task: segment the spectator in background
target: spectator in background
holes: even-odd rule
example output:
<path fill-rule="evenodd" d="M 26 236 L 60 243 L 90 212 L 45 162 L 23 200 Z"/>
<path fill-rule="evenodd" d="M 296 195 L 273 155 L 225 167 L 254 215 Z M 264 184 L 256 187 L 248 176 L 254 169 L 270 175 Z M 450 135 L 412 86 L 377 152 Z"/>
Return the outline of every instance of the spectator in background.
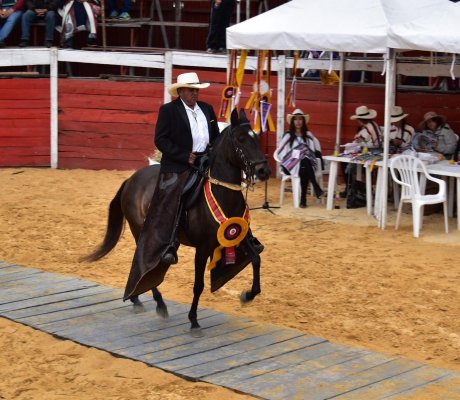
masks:
<path fill-rule="evenodd" d="M 364 105 L 355 108 L 355 114 L 349 117 L 352 120 L 356 120 L 358 124 L 357 132 L 354 138 L 353 142 L 362 147 L 363 152 L 367 152 L 367 148 L 376 149 L 376 151 L 382 151 L 383 136 L 379 125 L 374 120 L 377 115 L 377 111 L 369 108 Z M 344 191 L 340 192 L 340 196 L 345 199 L 348 195 L 351 187 L 356 178 L 356 164 L 350 163 L 341 163 L 346 186 Z"/>
<path fill-rule="evenodd" d="M 413 146 L 416 151 L 434 151 L 442 154 L 447 159 L 451 159 L 455 153 L 457 145 L 458 137 L 446 122 L 446 117 L 439 115 L 435 112 L 431 111 L 425 114 L 423 120 L 419 125 L 419 129 L 421 132 L 414 137 Z"/>
<path fill-rule="evenodd" d="M 233 10 L 234 0 L 211 0 L 212 7 L 211 8 L 209 29 L 206 42 L 207 52 L 210 53 L 221 53 L 226 51 L 226 28 L 230 26 L 230 22 Z"/>
<path fill-rule="evenodd" d="M 72 48 L 74 34 L 78 32 L 88 32 L 87 37 L 87 46 L 96 46 L 97 32 L 97 18 L 100 13 L 100 8 L 98 0 L 61 0 L 60 5 L 59 12 L 62 18 L 62 26 L 58 29 L 61 33 L 61 47 L 66 48 Z"/>
<path fill-rule="evenodd" d="M 6 47 L 5 40 L 9 35 L 14 27 L 20 20 L 23 13 L 24 4 L 24 0 L 0 0 L 0 48 Z"/>
<path fill-rule="evenodd" d="M 300 208 L 307 208 L 306 194 L 309 182 L 313 183 L 312 184 L 317 198 L 321 198 L 323 191 L 316 179 L 315 169 L 322 168 L 320 164 L 322 160 L 320 143 L 308 128 L 309 115 L 304 113 L 299 109 L 295 109 L 292 114 L 288 114 L 286 119 L 289 125 L 289 129 L 284 135 L 276 151 L 277 155 L 281 161 L 281 167 L 285 174 L 300 177 L 301 194 L 300 199 Z"/>
<path fill-rule="evenodd" d="M 109 12 L 109 18 L 114 19 L 128 20 L 132 18 L 131 17 L 129 13 L 131 10 L 132 5 L 132 1 L 130 0 L 122 0 L 122 6 L 121 10 L 118 10 L 117 5 L 117 0 L 108 0 Z"/>
<path fill-rule="evenodd" d="M 359 126 L 356 134 L 354 138 L 354 142 L 360 143 L 364 146 L 375 148 L 382 148 L 382 133 L 378 124 L 374 120 L 377 115 L 376 111 L 367 107 L 363 105 L 364 106 L 356 107 L 355 114 L 350 117 L 351 120 L 356 120 Z"/>
<path fill-rule="evenodd" d="M 398 106 L 393 106 L 391 113 L 391 118 L 390 135 L 389 133 L 390 141 L 390 152 L 394 154 L 395 153 L 402 153 L 406 149 L 410 147 L 411 143 L 413 137 L 415 132 L 414 128 L 407 123 L 407 119 L 408 114 L 403 111 L 402 107 Z"/>
<path fill-rule="evenodd" d="M 30 32 L 31 24 L 38 19 L 44 20 L 45 24 L 45 41 L 44 45 L 49 48 L 53 45 L 54 33 L 56 17 L 56 13 L 58 6 L 58 0 L 26 0 L 26 10 L 22 17 L 22 30 L 21 41 L 19 45 L 21 47 L 27 47 L 30 43 Z"/>

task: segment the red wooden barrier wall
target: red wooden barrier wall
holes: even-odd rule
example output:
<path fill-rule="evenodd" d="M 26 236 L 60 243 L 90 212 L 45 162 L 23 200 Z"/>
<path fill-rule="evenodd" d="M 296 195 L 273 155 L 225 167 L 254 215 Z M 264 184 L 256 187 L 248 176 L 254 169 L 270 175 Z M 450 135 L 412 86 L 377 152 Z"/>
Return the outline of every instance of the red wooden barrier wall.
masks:
<path fill-rule="evenodd" d="M 153 138 L 157 112 L 163 101 L 163 83 L 143 82 L 118 82 L 102 80 L 63 79 L 59 80 L 58 163 L 59 168 L 116 169 L 136 169 L 147 164 L 147 157 L 154 151 Z M 0 167 L 27 166 L 50 166 L 50 100 L 48 79 L 1 79 L 0 87 Z M 298 82 L 296 107 L 311 115 L 309 128 L 320 140 L 325 154 L 332 153 L 335 142 L 338 88 L 314 82 Z M 458 94 L 432 93 L 411 93 L 397 93 L 396 101 L 409 115 L 410 122 L 416 127 L 426 111 L 433 110 L 445 115 L 456 132 L 460 133 L 460 104 Z M 383 122 L 384 87 L 346 85 L 344 92 L 344 102 L 342 143 L 351 141 L 357 124 L 349 119 L 358 105 L 365 104 L 378 111 L 378 123 Z M 222 89 L 226 86 L 224 72 L 199 71 L 200 80 L 212 82 L 210 88 L 200 91 L 200 99 L 213 105 L 217 114 L 220 106 Z M 240 107 L 244 106 L 249 97 L 254 77 L 246 73 Z M 261 146 L 264 152 L 267 137 L 269 158 L 276 147 L 276 133 L 263 134 Z M 272 116 L 276 124 L 276 90 L 274 90 Z M 184 70 L 174 70 L 174 80 Z M 276 78 L 272 78 L 272 86 L 276 88 Z M 286 112 L 291 112 L 293 107 L 287 107 Z"/>

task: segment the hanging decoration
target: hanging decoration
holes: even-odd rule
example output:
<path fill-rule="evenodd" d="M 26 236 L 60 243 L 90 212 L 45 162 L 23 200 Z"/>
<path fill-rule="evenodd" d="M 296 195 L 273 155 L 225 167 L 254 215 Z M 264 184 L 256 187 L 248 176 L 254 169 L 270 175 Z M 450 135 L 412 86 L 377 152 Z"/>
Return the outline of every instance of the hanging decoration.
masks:
<path fill-rule="evenodd" d="M 267 50 L 258 50 L 256 80 L 253 85 L 253 90 L 250 97 L 247 102 L 245 108 L 249 110 L 253 115 L 253 130 L 257 133 L 261 133 L 261 115 L 260 111 L 261 101 L 267 104 L 271 104 L 270 74 L 271 68 L 271 51 Z M 267 118 L 268 130 L 274 132 L 276 129 L 270 114 L 268 113 Z"/>
<path fill-rule="evenodd" d="M 222 95 L 221 106 L 219 112 L 219 117 L 229 121 L 230 114 L 233 109 L 238 106 L 241 93 L 241 87 L 244 75 L 246 59 L 247 59 L 247 50 L 242 50 L 237 68 L 237 50 L 232 50 L 230 56 L 230 64 L 229 73 L 227 79 L 227 84 L 223 90 Z"/>
<path fill-rule="evenodd" d="M 224 88 L 222 94 L 221 104 L 219 112 L 219 117 L 224 118 L 226 122 L 229 118 L 230 113 L 232 109 L 232 100 L 235 95 L 235 76 L 236 54 L 236 50 L 232 50 L 230 56 L 230 64 L 229 73 L 227 77 L 227 84 Z"/>
<path fill-rule="evenodd" d="M 248 50 L 241 50 L 240 55 L 239 61 L 235 76 L 236 88 L 236 92 L 234 96 L 233 106 L 232 109 L 236 108 L 238 107 L 241 94 L 241 88 L 243 81 L 245 71 L 245 67 L 248 53 Z"/>
<path fill-rule="evenodd" d="M 300 52 L 298 50 L 294 51 L 293 64 L 292 75 L 292 79 L 290 91 L 286 99 L 286 106 L 289 107 L 296 108 L 296 96 L 297 80 L 296 75 L 297 77 L 297 66 Z"/>

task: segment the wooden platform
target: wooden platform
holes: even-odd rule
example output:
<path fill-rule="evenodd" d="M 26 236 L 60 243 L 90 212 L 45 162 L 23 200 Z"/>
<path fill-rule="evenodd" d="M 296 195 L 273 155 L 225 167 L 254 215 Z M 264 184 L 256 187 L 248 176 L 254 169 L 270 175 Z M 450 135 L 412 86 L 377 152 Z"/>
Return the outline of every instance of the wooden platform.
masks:
<path fill-rule="evenodd" d="M 143 297 L 146 312 L 136 314 L 130 304 L 122 302 L 122 290 L 103 286 L 86 280 L 0 262 L 0 315 L 7 318 L 57 336 L 154 366 L 191 380 L 199 380 L 226 387 L 266 399 L 366 399 L 401 398 L 429 392 L 431 385 L 441 386 L 446 399 L 460 398 L 460 374 L 453 371 L 431 367 L 415 361 L 335 344 L 321 338 L 307 335 L 300 331 L 271 325 L 263 325 L 247 319 L 233 317 L 208 309 L 200 309 L 198 314 L 206 337 L 194 338 L 188 334 L 189 323 L 187 316 L 189 306 L 168 301 L 170 318 L 164 321 L 155 315 L 153 301 L 147 296 Z"/>

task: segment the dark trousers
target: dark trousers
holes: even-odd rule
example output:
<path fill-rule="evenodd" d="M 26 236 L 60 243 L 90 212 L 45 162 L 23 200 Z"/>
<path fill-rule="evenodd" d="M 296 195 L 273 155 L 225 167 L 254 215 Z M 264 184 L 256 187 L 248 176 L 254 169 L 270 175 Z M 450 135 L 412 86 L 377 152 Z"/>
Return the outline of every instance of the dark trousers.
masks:
<path fill-rule="evenodd" d="M 211 10 L 209 30 L 206 42 L 206 47 L 215 50 L 222 49 L 226 49 L 226 28 L 229 27 L 232 14 L 233 10 L 233 6 L 234 0 L 222 0 L 221 4 L 217 6 L 213 0 Z"/>
<path fill-rule="evenodd" d="M 315 172 L 312 165 L 310 160 L 307 158 L 303 158 L 300 163 L 299 175 L 301 184 L 301 196 L 300 200 L 301 204 L 306 204 L 306 196 L 308 184 L 311 182 L 313 186 L 316 197 L 320 197 L 322 190 L 318 183 L 316 179 Z"/>
<path fill-rule="evenodd" d="M 316 175 L 310 160 L 307 158 L 305 158 L 300 161 L 299 175 L 301 187 L 301 194 L 300 203 L 306 205 L 306 197 L 308 185 L 311 181 L 316 195 L 318 198 L 323 192 L 316 179 Z M 286 168 L 282 166 L 283 172 L 289 175 L 291 174 Z"/>

